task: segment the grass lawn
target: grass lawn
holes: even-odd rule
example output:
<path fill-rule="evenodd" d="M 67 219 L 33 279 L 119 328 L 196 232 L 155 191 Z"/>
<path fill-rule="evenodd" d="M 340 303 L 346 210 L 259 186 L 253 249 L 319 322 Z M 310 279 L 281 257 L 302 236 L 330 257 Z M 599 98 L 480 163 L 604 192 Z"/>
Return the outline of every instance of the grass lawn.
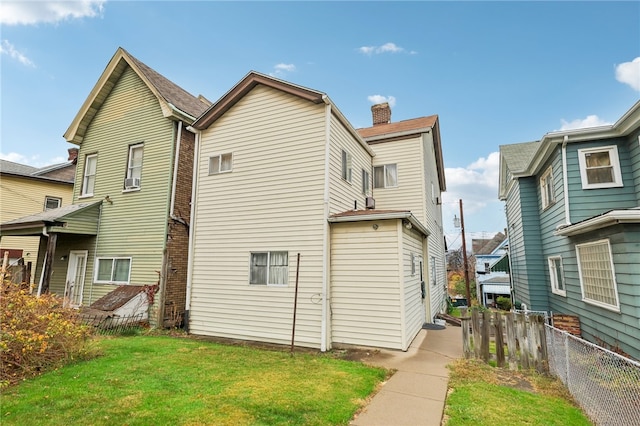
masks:
<path fill-rule="evenodd" d="M 103 356 L 53 371 L 3 391 L 0 421 L 2 425 L 207 425 L 271 425 L 276 424 L 335 425 L 346 424 L 380 382 L 386 378 L 388 371 L 365 366 L 361 363 L 333 358 L 329 355 L 296 353 L 293 357 L 287 352 L 218 344 L 191 339 L 162 336 L 137 336 L 98 340 Z"/>
<path fill-rule="evenodd" d="M 451 365 L 450 388 L 445 410 L 446 426 L 469 426 L 474 425 L 511 426 L 515 425 L 564 426 L 569 425 L 574 426 L 591 425 L 591 423 L 578 407 L 574 405 L 568 392 L 558 380 L 532 373 L 520 373 L 492 367 L 477 361 L 458 360 Z"/>

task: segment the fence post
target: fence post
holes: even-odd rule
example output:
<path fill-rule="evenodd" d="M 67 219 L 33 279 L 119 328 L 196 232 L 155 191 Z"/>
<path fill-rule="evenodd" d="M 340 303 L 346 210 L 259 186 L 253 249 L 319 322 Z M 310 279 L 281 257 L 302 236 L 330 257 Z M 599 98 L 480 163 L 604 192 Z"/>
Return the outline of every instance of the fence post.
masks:
<path fill-rule="evenodd" d="M 549 363 L 547 343 L 546 336 L 546 320 L 543 316 L 539 316 L 537 323 L 538 327 L 537 332 L 538 332 L 538 336 L 540 352 L 540 359 L 539 372 L 544 373 L 549 373 Z"/>
<path fill-rule="evenodd" d="M 523 369 L 530 369 L 529 360 L 529 346 L 526 329 L 526 314 L 522 313 L 518 313 L 516 317 L 517 335 L 517 339 L 519 343 L 520 351 L 520 355 L 521 365 Z"/>
<path fill-rule="evenodd" d="M 488 363 L 490 356 L 489 350 L 490 342 L 491 316 L 492 318 L 491 311 L 484 311 L 482 314 L 482 334 L 481 355 L 484 362 Z"/>
<path fill-rule="evenodd" d="M 496 329 L 495 338 L 496 352 L 497 366 L 502 368 L 505 364 L 504 343 L 503 337 L 503 333 L 502 314 L 499 312 L 495 312 L 495 331 Z"/>
<path fill-rule="evenodd" d="M 466 315 L 466 312 L 464 312 L 461 317 L 462 334 L 463 344 L 463 351 L 465 359 L 469 359 L 472 355 L 470 337 L 469 331 L 470 321 L 470 317 Z"/>
<path fill-rule="evenodd" d="M 476 308 L 471 310 L 472 324 L 473 342 L 474 354 L 476 359 L 481 359 L 481 352 L 482 338 L 480 328 L 480 323 L 479 312 Z"/>

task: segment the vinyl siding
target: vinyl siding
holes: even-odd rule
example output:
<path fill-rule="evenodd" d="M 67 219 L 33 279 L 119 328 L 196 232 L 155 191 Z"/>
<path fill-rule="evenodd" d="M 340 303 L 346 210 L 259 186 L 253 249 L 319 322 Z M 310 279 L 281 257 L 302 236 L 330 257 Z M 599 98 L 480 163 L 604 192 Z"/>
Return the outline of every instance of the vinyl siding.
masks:
<path fill-rule="evenodd" d="M 509 238 L 509 251 L 511 267 L 509 271 L 514 292 L 515 301 L 531 306 L 531 299 L 529 293 L 527 267 L 526 247 L 524 243 L 525 239 L 522 216 L 522 209 L 520 201 L 520 183 L 518 179 L 511 184 L 511 186 L 508 191 L 505 207 Z"/>
<path fill-rule="evenodd" d="M 0 181 L 0 223 L 43 211 L 46 196 L 61 198 L 61 206 L 70 205 L 72 198 L 73 185 L 66 183 L 56 183 L 38 179 L 24 178 L 3 174 Z M 32 262 L 32 282 L 38 282 L 34 273 L 38 256 L 39 241 L 40 237 L 20 237 L 6 236 L 0 238 L 0 246 L 4 249 L 22 249 L 25 263 Z"/>
<path fill-rule="evenodd" d="M 371 222 L 360 222 L 331 224 L 331 306 L 332 340 L 335 343 L 401 349 L 405 349 L 402 337 L 402 306 L 404 302 L 399 278 L 402 274 L 399 249 L 401 236 L 396 220 L 375 221 L 379 229 L 374 230 Z"/>
<path fill-rule="evenodd" d="M 194 237 L 192 285 L 189 331 L 196 334 L 287 344 L 291 339 L 297 253 L 301 253 L 295 345 L 319 348 L 321 344 L 321 312 L 324 206 L 323 200 L 324 186 L 325 131 L 324 105 L 316 105 L 279 91 L 258 85 L 201 134 L 197 195 L 194 221 Z M 289 255 L 288 286 L 249 285 L 250 253 L 257 251 L 287 251 Z M 208 175 L 208 162 L 211 155 L 233 153 L 233 170 L 229 173 Z"/>
<path fill-rule="evenodd" d="M 402 350 L 406 350 L 425 322 L 425 308 L 421 292 L 420 265 L 418 259 L 424 256 L 423 238 L 421 234 L 417 232 L 413 229 L 409 230 L 402 226 L 402 222 L 398 221 L 401 227 L 403 240 L 403 270 L 402 285 L 403 283 L 402 295 L 404 299 L 404 316 L 405 314 L 404 326 L 405 330 L 403 334 L 404 337 Z M 412 255 L 415 256 L 415 273 L 412 274 Z M 423 279 L 425 278 L 424 269 L 425 264 L 423 259 Z"/>
<path fill-rule="evenodd" d="M 132 258 L 130 284 L 139 285 L 154 284 L 159 280 L 158 273 L 162 268 L 171 185 L 174 137 L 173 122 L 163 117 L 157 98 L 129 67 L 120 78 L 89 126 L 79 151 L 74 192 L 74 203 L 103 200 L 107 195 L 113 203 L 103 202 L 96 252 L 89 258 L 84 290 L 89 304 L 114 289 L 112 285 L 92 285 L 94 274 L 95 257 L 110 257 L 119 256 Z M 144 143 L 144 149 L 140 191 L 124 192 L 123 186 L 126 175 L 129 145 Z M 97 154 L 97 167 L 93 197 L 80 197 L 86 154 Z"/>
<path fill-rule="evenodd" d="M 367 170 L 370 175 L 370 194 L 373 186 L 372 175 L 372 157 L 348 131 L 335 115 L 332 115 L 330 125 L 330 209 L 329 213 L 333 214 L 355 209 L 361 210 L 365 208 L 365 196 L 362 192 L 362 169 Z M 346 151 L 352 155 L 352 182 L 342 179 L 342 150 Z"/>

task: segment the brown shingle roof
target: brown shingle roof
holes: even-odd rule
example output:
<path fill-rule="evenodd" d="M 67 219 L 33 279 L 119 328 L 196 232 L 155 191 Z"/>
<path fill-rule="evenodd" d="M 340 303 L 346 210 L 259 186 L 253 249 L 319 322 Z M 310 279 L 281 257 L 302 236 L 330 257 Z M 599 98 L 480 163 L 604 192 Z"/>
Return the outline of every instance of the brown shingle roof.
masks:
<path fill-rule="evenodd" d="M 121 307 L 140 293 L 144 291 L 144 287 L 142 286 L 128 285 L 119 286 L 109 293 L 92 303 L 89 308 L 104 311 L 113 311 Z"/>
<path fill-rule="evenodd" d="M 358 129 L 357 130 L 361 137 L 366 138 L 376 136 L 380 136 L 388 134 L 402 133 L 414 130 L 418 130 L 426 128 L 430 128 L 434 126 L 438 117 L 436 114 L 431 116 L 423 117 L 390 123 L 376 125 L 371 127 Z"/>

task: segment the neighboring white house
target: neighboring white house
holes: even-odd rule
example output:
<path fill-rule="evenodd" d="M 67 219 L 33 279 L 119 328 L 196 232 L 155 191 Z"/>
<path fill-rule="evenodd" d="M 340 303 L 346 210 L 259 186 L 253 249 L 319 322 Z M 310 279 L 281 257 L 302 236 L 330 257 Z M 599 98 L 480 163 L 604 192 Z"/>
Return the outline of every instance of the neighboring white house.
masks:
<path fill-rule="evenodd" d="M 476 289 L 479 301 L 485 307 L 494 307 L 498 297 L 510 297 L 511 292 L 510 279 L 508 267 L 508 239 L 504 234 L 499 232 L 493 238 L 487 239 L 472 239 L 472 248 L 476 263 Z"/>
<path fill-rule="evenodd" d="M 370 128 L 383 133 L 356 131 L 326 94 L 252 71 L 193 123 L 197 138 L 190 250 L 187 307 L 189 333 L 288 344 L 294 335 L 295 344 L 325 350 L 335 345 L 362 345 L 406 350 L 425 322 L 429 322 L 444 309 L 444 261 L 440 193 L 445 187 L 437 115 L 398 123 L 398 127 L 383 121 Z M 388 106 L 373 107 L 374 119 L 381 108 L 390 117 Z"/>

